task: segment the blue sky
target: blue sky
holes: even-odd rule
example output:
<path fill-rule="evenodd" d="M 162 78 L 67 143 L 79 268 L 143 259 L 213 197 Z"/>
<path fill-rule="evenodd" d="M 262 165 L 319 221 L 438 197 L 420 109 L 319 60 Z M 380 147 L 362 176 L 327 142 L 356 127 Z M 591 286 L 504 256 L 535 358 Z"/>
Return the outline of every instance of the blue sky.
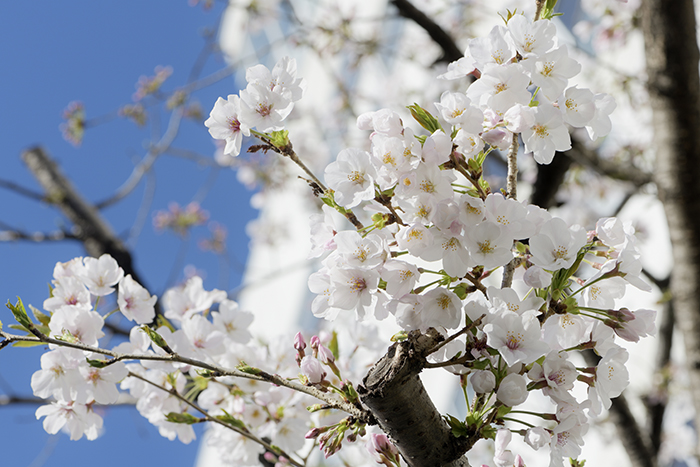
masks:
<path fill-rule="evenodd" d="M 174 72 L 163 87 L 166 92 L 184 84 L 204 44 L 202 29 L 216 27 L 222 4 L 207 13 L 200 7 L 190 7 L 186 0 L 133 0 L 111 1 L 75 0 L 68 2 L 41 0 L 31 2 L 4 2 L 0 8 L 0 62 L 2 66 L 0 118 L 1 142 L 0 177 L 39 192 L 39 187 L 20 160 L 21 151 L 40 143 L 59 163 L 81 193 L 92 201 L 104 199 L 114 192 L 129 175 L 136 161 L 143 156 L 151 133 L 120 117 L 87 131 L 82 147 L 75 148 L 63 140 L 59 128 L 63 109 L 74 99 L 84 102 L 88 118 L 111 114 L 120 107 L 130 103 L 139 76 L 152 74 L 156 65 L 172 65 Z M 153 292 L 161 296 L 171 276 L 182 279 L 182 267 L 189 264 L 205 275 L 205 287 L 234 288 L 240 282 L 249 241 L 244 232 L 245 224 L 257 214 L 249 206 L 250 193 L 240 186 L 231 170 L 219 171 L 166 155 L 155 164 L 155 194 L 151 210 L 165 209 L 171 200 L 184 205 L 197 198 L 213 219 L 225 225 L 229 232 L 228 247 L 232 262 L 223 276 L 217 256 L 199 251 L 195 242 L 209 233 L 205 226 L 194 231 L 182 264 L 177 259 L 183 241 L 171 233 L 156 233 L 151 225 L 152 212 L 147 215 L 140 235 L 128 237 L 144 194 L 144 183 L 118 205 L 104 210 L 103 215 L 132 248 L 137 269 Z M 0 435 L 4 465 L 31 466 L 99 465 L 103 467 L 130 465 L 193 465 L 197 447 L 167 440 L 132 408 L 110 408 L 105 415 L 105 434 L 96 441 L 71 442 L 66 435 L 49 436 L 34 416 L 35 406 L 0 407 Z M 21 241 L 0 243 L 0 300 L 4 303 L 19 295 L 27 303 L 40 307 L 47 294 L 54 264 L 84 254 L 81 244 L 73 242 L 35 244 Z M 59 211 L 0 187 L 0 222 L 27 231 L 52 232 L 66 223 Z M 31 396 L 30 375 L 39 368 L 40 349 L 4 348 L 0 353 L 0 394 Z M 185 121 L 174 145 L 210 156 L 215 148 L 202 122 Z M 217 96 L 237 92 L 231 77 L 195 94 L 206 116 Z M 202 71 L 204 76 L 225 66 L 217 56 L 211 56 Z M 0 311 L 0 320 L 5 326 L 13 321 L 4 305 Z M 167 116 L 162 115 L 161 127 L 167 126 Z"/>

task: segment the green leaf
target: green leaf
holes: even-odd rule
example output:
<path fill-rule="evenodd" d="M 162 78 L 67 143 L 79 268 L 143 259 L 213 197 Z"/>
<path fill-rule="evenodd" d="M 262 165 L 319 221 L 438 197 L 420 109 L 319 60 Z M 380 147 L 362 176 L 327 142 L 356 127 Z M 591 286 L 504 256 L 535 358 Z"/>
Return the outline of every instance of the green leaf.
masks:
<path fill-rule="evenodd" d="M 334 330 L 332 334 L 331 338 L 328 344 L 328 348 L 332 353 L 336 360 L 340 359 L 339 358 L 339 351 L 338 336 L 336 331 Z"/>
<path fill-rule="evenodd" d="M 34 347 L 44 345 L 46 344 L 44 342 L 36 341 L 17 341 L 12 344 L 14 346 L 12 347 L 25 348 Z"/>
<path fill-rule="evenodd" d="M 285 130 L 278 131 L 274 131 L 270 133 L 270 140 L 273 145 L 279 149 L 283 149 L 289 146 L 290 142 L 288 136 L 289 131 Z"/>
<path fill-rule="evenodd" d="M 255 375 L 259 375 L 263 372 L 259 369 L 255 368 L 248 365 L 244 362 L 243 361 L 235 368 L 238 370 L 244 373 Z"/>
<path fill-rule="evenodd" d="M 167 343 L 164 338 L 155 331 L 146 325 L 143 325 L 140 329 L 147 334 L 152 342 L 169 353 L 172 353 L 172 351 Z"/>
<path fill-rule="evenodd" d="M 393 342 L 398 342 L 405 341 L 408 337 L 408 335 L 406 331 L 400 331 L 394 335 L 389 339 Z"/>
<path fill-rule="evenodd" d="M 51 319 L 51 316 L 48 315 L 44 313 L 32 305 L 30 303 L 28 306 L 32 311 L 34 316 L 42 325 L 47 326 L 48 326 Z"/>
<path fill-rule="evenodd" d="M 171 412 L 165 415 L 167 421 L 174 423 L 186 424 L 190 425 L 199 423 L 203 420 L 188 413 L 183 413 Z"/>
<path fill-rule="evenodd" d="M 410 111 L 413 117 L 420 125 L 431 133 L 431 134 L 438 130 L 443 130 L 440 124 L 436 118 L 432 116 L 429 112 L 421 107 L 416 103 L 412 105 L 407 107 Z"/>
<path fill-rule="evenodd" d="M 460 283 L 451 290 L 462 300 L 466 299 L 467 294 L 466 290 L 468 286 L 468 284 L 464 283 Z"/>
<path fill-rule="evenodd" d="M 87 363 L 92 367 L 97 368 L 103 368 L 109 365 L 110 363 L 109 361 L 103 360 L 95 360 L 87 358 L 86 359 Z"/>
<path fill-rule="evenodd" d="M 447 422 L 450 426 L 453 435 L 458 438 L 464 436 L 469 436 L 469 430 L 466 424 L 460 420 L 451 415 L 447 414 L 444 417 Z"/>
<path fill-rule="evenodd" d="M 497 418 L 502 418 L 512 411 L 512 407 L 504 406 L 500 406 L 497 411 Z"/>
<path fill-rule="evenodd" d="M 217 419 L 227 424 L 238 428 L 243 431 L 248 431 L 246 424 L 241 420 L 229 414 L 229 413 L 222 409 L 225 415 L 220 415 L 216 416 Z"/>
<path fill-rule="evenodd" d="M 21 325 L 27 330 L 31 329 L 33 326 L 33 324 L 28 316 L 24 306 L 20 297 L 17 297 L 18 300 L 16 304 L 12 305 L 9 299 L 6 305 L 12 312 L 17 322 Z"/>

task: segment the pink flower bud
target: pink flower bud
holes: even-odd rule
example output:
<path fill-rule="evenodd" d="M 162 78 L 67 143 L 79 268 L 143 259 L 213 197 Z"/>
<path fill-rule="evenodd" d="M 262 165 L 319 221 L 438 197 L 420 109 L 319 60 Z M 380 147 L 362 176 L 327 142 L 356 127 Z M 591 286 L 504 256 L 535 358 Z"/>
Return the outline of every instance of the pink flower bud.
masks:
<path fill-rule="evenodd" d="M 294 338 L 294 348 L 298 351 L 303 351 L 306 347 L 306 343 L 301 332 L 297 332 Z"/>
<path fill-rule="evenodd" d="M 321 382 L 325 378 L 326 374 L 320 362 L 316 358 L 309 356 L 305 356 L 302 360 L 300 364 L 300 368 L 303 374 L 308 378 L 309 382 L 313 384 L 317 384 Z"/>
<path fill-rule="evenodd" d="M 320 344 L 318 347 L 318 358 L 322 363 L 326 364 L 333 363 L 335 362 L 335 358 L 332 352 L 326 347 Z"/>

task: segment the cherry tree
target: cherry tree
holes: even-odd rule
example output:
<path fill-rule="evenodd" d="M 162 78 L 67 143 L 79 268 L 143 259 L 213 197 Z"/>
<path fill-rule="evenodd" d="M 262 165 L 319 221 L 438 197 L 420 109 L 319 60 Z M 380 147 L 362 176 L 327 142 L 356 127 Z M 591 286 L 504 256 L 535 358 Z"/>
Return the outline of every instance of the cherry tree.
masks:
<path fill-rule="evenodd" d="M 113 255 L 79 258 L 55 265 L 51 294 L 40 310 L 18 301 L 7 305 L 24 334 L 2 331 L 2 347 L 23 341 L 49 345 L 30 384 L 35 396 L 52 400 L 35 412 L 48 432 L 68 431 L 72 439 L 96 437 L 103 422 L 93 406 L 117 402 L 120 387 L 136 400 L 136 408 L 168 438 L 192 441 L 192 424 L 209 422 L 212 443 L 232 465 L 257 465 L 259 456 L 272 465 L 312 465 L 319 447 L 326 458 L 395 465 L 470 465 L 465 456 L 481 438 L 495 440 L 494 465 L 524 465 L 527 453 L 512 452 L 512 435 L 521 437 L 535 452 L 548 445 L 550 465 L 563 465 L 563 458 L 579 456 L 590 417 L 609 409 L 628 383 L 627 352 L 619 343 L 655 334 L 655 310 L 624 308 L 627 285 L 647 291 L 634 229 L 612 216 L 600 219 L 590 231 L 534 205 L 518 201 L 518 160 L 527 159 L 549 166 L 576 144 L 571 135 L 584 132 L 593 140 L 607 136 L 615 101 L 607 94 L 569 83 L 583 68 L 556 36 L 554 1 L 538 2 L 531 17 L 509 9 L 488 35 L 468 41 L 466 52 L 437 77 L 447 88 L 432 106 L 407 103 L 413 123 L 390 108 L 361 113 L 355 121 L 366 142 L 365 148 L 347 147 L 319 175 L 305 164 L 286 125 L 293 108 L 309 93 L 293 59 L 285 57 L 269 68 L 259 64 L 247 69 L 245 90 L 217 99 L 205 124 L 212 137 L 223 142 L 219 160 L 232 162 L 247 144 L 251 150 L 293 162 L 323 209 L 312 221 L 312 255 L 321 258 L 321 269 L 309 278 L 309 289 L 316 295 L 310 312 L 325 320 L 316 336 L 298 334 L 277 346 L 256 347 L 247 329 L 253 318 L 220 290 L 207 290 L 197 276 L 155 298 Z M 417 375 L 426 368 L 445 368 L 463 390 L 467 415 L 462 418 L 438 412 Z M 128 341 L 107 349 L 101 343 L 106 316 L 118 312 L 134 324 Z M 501 152 L 507 157 L 507 180 L 503 190 L 494 189 L 485 176 L 485 165 Z M 376 346 L 378 322 L 396 321 L 391 347 Z M 549 405 L 532 410 L 525 403 L 536 395 Z M 161 219 L 164 226 L 184 217 L 177 211 Z M 597 355 L 592 364 L 581 365 L 578 354 Z"/>

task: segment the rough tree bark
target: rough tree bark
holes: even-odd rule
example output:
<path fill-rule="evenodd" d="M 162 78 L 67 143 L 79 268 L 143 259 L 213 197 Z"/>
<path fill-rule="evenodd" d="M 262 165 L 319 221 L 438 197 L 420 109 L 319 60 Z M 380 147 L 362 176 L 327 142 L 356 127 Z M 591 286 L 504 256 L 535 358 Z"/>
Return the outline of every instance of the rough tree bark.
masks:
<path fill-rule="evenodd" d="M 418 375 L 423 368 L 428 351 L 445 338 L 432 328 L 425 335 L 417 331 L 410 332 L 407 340 L 393 344 L 385 355 L 372 367 L 358 388 L 361 401 L 372 412 L 382 430 L 388 434 L 410 467 L 469 467 L 469 463 L 463 455 L 470 447 L 470 441 L 465 438 L 455 438 L 430 399 Z"/>
<path fill-rule="evenodd" d="M 700 296 L 698 292 L 700 288 L 700 77 L 698 72 L 699 56 L 696 34 L 694 0 L 645 0 L 642 5 L 642 28 L 644 32 L 649 92 L 653 115 L 653 145 L 656 156 L 655 180 L 660 198 L 664 205 L 669 227 L 674 261 L 671 284 L 676 321 L 683 334 L 692 395 L 696 409 L 695 426 L 700 428 Z M 696 456 L 700 456 L 700 443 L 697 444 Z"/>

